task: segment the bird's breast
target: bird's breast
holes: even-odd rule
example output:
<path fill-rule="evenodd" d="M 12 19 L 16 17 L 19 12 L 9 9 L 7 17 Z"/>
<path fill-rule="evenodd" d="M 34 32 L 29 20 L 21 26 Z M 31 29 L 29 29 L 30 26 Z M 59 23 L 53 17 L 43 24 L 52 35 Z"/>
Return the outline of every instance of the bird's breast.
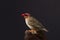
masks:
<path fill-rule="evenodd" d="M 30 21 L 27 19 L 25 19 L 26 25 L 31 29 L 32 29 L 32 25 L 31 27 L 28 22 Z"/>

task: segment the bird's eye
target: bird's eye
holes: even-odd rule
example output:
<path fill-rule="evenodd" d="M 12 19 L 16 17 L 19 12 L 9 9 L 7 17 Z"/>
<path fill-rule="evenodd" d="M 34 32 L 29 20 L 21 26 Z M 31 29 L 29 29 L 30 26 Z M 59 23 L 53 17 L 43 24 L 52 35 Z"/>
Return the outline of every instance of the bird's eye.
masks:
<path fill-rule="evenodd" d="M 27 16 L 29 15 L 24 15 Z"/>

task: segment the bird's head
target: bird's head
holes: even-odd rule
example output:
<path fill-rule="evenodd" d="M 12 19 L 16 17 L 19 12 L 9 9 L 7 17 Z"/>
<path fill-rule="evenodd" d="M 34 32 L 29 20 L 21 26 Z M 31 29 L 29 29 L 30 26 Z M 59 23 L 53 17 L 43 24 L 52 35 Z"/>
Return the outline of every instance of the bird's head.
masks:
<path fill-rule="evenodd" d="M 28 13 L 22 13 L 21 16 L 24 16 L 22 17 L 26 18 L 30 17 L 30 14 Z"/>

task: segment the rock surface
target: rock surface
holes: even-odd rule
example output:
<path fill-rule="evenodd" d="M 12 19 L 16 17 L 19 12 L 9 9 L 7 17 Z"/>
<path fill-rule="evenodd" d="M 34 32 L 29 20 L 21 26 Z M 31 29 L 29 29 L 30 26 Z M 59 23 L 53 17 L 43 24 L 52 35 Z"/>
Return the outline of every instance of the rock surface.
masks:
<path fill-rule="evenodd" d="M 37 31 L 37 34 L 32 34 L 31 31 L 30 33 L 28 29 L 27 31 L 26 29 L 25 34 L 24 40 L 47 40 L 44 32 L 40 31 Z"/>

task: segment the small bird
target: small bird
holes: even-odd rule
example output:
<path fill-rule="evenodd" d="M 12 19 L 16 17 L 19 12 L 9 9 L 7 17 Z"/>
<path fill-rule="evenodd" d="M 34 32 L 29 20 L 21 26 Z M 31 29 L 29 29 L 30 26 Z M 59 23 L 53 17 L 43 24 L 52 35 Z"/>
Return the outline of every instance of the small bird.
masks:
<path fill-rule="evenodd" d="M 37 32 L 35 32 L 41 30 L 42 32 L 42 30 L 46 32 L 48 32 L 48 30 L 40 23 L 42 22 L 40 22 L 35 18 L 28 13 L 24 13 L 20 15 L 23 16 L 25 20 L 26 25 L 32 30 L 28 30 L 34 34 L 38 33 Z"/>

